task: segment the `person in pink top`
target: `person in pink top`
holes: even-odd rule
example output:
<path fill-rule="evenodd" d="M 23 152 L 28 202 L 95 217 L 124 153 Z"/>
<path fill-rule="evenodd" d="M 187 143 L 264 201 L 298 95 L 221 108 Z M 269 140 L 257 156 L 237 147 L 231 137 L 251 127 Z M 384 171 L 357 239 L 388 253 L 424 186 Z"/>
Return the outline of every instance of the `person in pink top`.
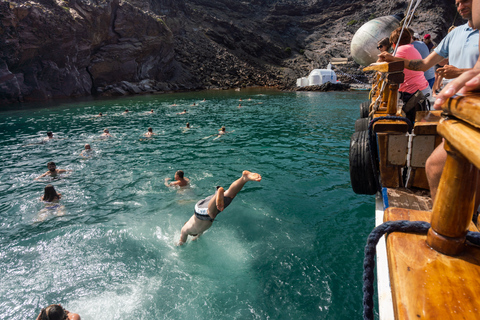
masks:
<path fill-rule="evenodd" d="M 403 109 L 406 117 L 413 123 L 415 120 L 416 111 L 423 110 L 427 110 L 427 99 L 432 93 L 430 86 L 422 71 L 417 71 L 404 69 L 404 82 L 400 84 L 399 89 L 400 98 L 401 98 L 404 104 Z M 407 29 L 402 30 L 400 26 L 392 32 L 390 36 L 390 41 L 394 50 L 398 44 L 398 46 L 395 57 L 402 58 L 410 60 L 415 59 L 421 59 L 421 55 L 411 42 L 412 42 L 412 37 L 410 33 Z"/>
<path fill-rule="evenodd" d="M 414 47 L 411 40 L 412 39 L 411 35 L 407 29 L 403 30 L 403 33 L 401 34 L 402 29 L 403 28 L 399 27 L 392 32 L 390 36 L 390 41 L 394 49 L 396 46 L 399 39 L 398 48 L 395 56 L 401 58 L 410 59 L 422 59 L 421 54 Z M 405 78 L 404 82 L 400 85 L 399 92 L 413 94 L 418 90 L 422 92 L 429 87 L 428 82 L 425 77 L 423 71 L 416 71 L 404 69 Z"/>

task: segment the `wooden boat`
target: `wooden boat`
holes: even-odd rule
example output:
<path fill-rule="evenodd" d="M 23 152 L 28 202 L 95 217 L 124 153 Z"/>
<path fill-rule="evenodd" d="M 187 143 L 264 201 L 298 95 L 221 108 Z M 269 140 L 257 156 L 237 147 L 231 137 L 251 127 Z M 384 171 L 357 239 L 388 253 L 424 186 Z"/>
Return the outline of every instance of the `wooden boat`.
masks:
<path fill-rule="evenodd" d="M 403 62 L 372 64 L 363 71 L 376 71 L 376 79 L 371 94 L 371 100 L 360 105 L 361 119 L 357 120 L 355 133 L 352 137 L 350 149 L 350 164 L 352 187 L 356 193 L 376 194 L 376 225 L 396 220 L 425 221 L 431 224 L 427 234 L 392 232 L 377 245 L 377 276 L 380 319 L 480 319 L 480 247 L 466 240 L 467 231 L 479 231 L 472 221 L 480 162 L 480 95 L 458 96 L 448 100 L 441 111 L 417 111 L 411 134 L 408 122 L 397 105 L 399 84 L 403 82 Z M 447 159 L 435 200 L 432 204 L 425 172 L 425 162 L 432 151 L 444 137 Z"/>

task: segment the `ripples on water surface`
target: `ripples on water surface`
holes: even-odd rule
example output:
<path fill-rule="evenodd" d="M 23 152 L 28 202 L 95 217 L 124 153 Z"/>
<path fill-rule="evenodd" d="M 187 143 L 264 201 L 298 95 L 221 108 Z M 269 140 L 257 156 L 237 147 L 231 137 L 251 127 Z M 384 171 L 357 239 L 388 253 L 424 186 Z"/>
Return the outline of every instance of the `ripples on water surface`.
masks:
<path fill-rule="evenodd" d="M 87 319 L 356 319 L 361 315 L 361 282 L 363 251 L 366 236 L 374 225 L 374 201 L 372 197 L 355 195 L 350 189 L 348 157 L 349 140 L 360 102 L 366 99 L 365 93 L 285 93 L 261 91 L 206 92 L 44 105 L 28 105 L 16 110 L 0 110 L 1 141 L 0 236 L 0 319 L 34 319 L 43 306 L 58 302 Z M 192 215 L 195 202 L 213 193 L 216 185 L 228 186 L 245 168 L 263 175 L 261 183 L 248 183 L 229 208 L 218 216 L 213 226 L 196 242 L 188 242 L 183 248 L 176 247 L 182 225 Z M 61 194 L 63 208 L 47 213 L 39 199 L 46 183 L 52 183 Z M 164 177 L 172 177 L 181 168 L 192 181 L 192 188 L 179 191 L 164 187 Z M 48 161 L 55 161 L 58 167 L 73 171 L 59 179 L 32 180 L 46 171 Z M 86 161 L 79 156 L 85 143 L 90 143 L 96 153 Z M 44 144 L 37 144 L 49 129 L 59 138 Z M 223 125 L 232 132 L 217 139 L 212 135 Z M 97 138 L 106 127 L 115 138 L 101 141 Z M 141 139 L 149 126 L 159 135 L 151 139 Z M 187 120 L 194 128 L 184 130 Z M 185 115 L 176 115 L 184 109 L 190 112 Z M 105 117 L 94 118 L 101 111 Z M 128 107 L 130 114 L 121 114 Z"/>

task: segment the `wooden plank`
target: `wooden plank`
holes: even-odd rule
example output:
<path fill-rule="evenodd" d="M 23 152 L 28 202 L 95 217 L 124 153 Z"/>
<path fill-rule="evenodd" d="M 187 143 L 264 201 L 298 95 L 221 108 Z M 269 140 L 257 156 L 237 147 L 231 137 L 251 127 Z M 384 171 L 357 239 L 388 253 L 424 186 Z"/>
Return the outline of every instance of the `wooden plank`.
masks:
<path fill-rule="evenodd" d="M 436 128 L 438 124 L 441 119 L 441 110 L 436 110 L 434 111 L 421 111 L 416 113 L 416 117 L 414 127 L 414 133 L 417 135 L 434 135 L 438 133 Z"/>
<path fill-rule="evenodd" d="M 426 242 L 426 236 L 422 235 L 394 232 L 387 237 L 387 249 L 395 317 L 397 319 L 415 320 L 420 319 L 478 319 L 478 310 L 480 310 L 480 261 L 480 248 L 466 244 L 465 249 L 461 255 L 454 257 L 443 255 L 430 248 Z M 385 211 L 384 221 L 400 220 L 423 221 L 429 221 L 431 212 L 394 208 L 390 208 Z M 472 231 L 477 228 L 471 223 Z"/>
<path fill-rule="evenodd" d="M 364 68 L 363 71 L 377 71 L 385 73 L 386 72 L 402 72 L 404 69 L 404 62 L 402 61 L 398 61 L 394 62 L 386 62 L 374 63 Z"/>
<path fill-rule="evenodd" d="M 379 157 L 379 165 L 381 182 L 382 186 L 387 187 L 393 188 L 398 187 L 402 187 L 401 166 L 390 165 L 388 162 L 388 143 L 389 134 L 385 133 L 377 133 L 377 142 Z"/>
<path fill-rule="evenodd" d="M 456 96 L 447 100 L 442 107 L 443 111 L 467 122 L 476 127 L 480 127 L 480 94 L 467 94 L 462 96 Z"/>
<path fill-rule="evenodd" d="M 374 132 L 389 132 L 402 133 L 406 133 L 408 130 L 408 126 L 404 121 L 396 120 L 379 120 L 373 124 L 373 128 Z M 385 114 L 381 114 L 377 115 L 374 115 L 374 118 L 380 116 L 385 116 Z"/>

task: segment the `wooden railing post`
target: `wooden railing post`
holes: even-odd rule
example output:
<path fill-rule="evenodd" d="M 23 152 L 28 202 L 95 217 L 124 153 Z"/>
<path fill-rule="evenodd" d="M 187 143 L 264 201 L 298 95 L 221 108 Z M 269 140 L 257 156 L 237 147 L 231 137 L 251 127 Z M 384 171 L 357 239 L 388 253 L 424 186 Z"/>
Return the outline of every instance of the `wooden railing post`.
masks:
<path fill-rule="evenodd" d="M 465 239 L 467 231 L 473 215 L 478 171 L 474 166 L 445 140 L 445 149 L 447 153 L 447 158 L 434 203 L 431 224 L 427 238 L 428 245 L 437 251 L 449 255 L 458 255 L 463 251 L 465 244 Z"/>

